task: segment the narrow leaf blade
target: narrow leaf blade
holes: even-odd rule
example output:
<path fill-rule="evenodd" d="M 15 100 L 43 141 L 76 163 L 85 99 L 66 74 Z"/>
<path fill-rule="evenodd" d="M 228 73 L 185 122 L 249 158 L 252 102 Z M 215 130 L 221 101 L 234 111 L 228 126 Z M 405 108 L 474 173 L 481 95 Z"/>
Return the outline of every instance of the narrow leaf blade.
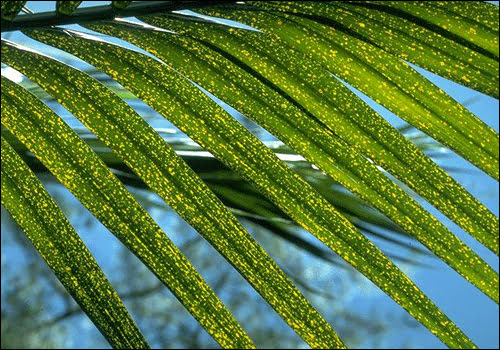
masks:
<path fill-rule="evenodd" d="M 51 172 L 54 176 L 74 194 L 87 209 L 127 246 L 130 250 L 140 258 L 145 264 L 172 292 L 186 308 L 214 338 L 222 347 L 233 347 L 252 348 L 254 345 L 241 327 L 195 269 L 155 223 L 149 215 L 106 167 L 98 157 L 62 120 L 40 101 L 16 84 L 2 77 L 2 122 Z"/>
<path fill-rule="evenodd" d="M 452 322 L 381 252 L 302 179 L 295 174 L 256 138 L 216 105 L 194 85 L 163 64 L 142 54 L 103 42 L 99 38 L 72 31 L 52 30 L 34 30 L 28 34 L 38 40 L 76 55 L 110 75 L 119 83 L 170 120 L 197 142 L 242 176 L 256 185 L 265 195 L 290 216 L 369 278 L 444 342 L 453 347 L 476 347 L 464 333 Z M 311 335 L 305 335 L 311 340 Z"/>
<path fill-rule="evenodd" d="M 498 255 L 498 218 L 466 191 L 462 187 L 384 120 L 344 86 L 336 80 L 321 67 L 299 53 L 283 44 L 279 37 L 208 23 L 197 23 L 185 18 L 174 19 L 156 16 L 143 18 L 144 21 L 159 27 L 189 34 L 230 58 L 234 61 L 233 57 L 242 62 L 241 66 L 251 67 L 257 74 L 277 87 L 277 91 L 292 99 L 293 103 L 299 104 L 347 143 L 354 147 L 409 185 L 491 250 Z M 250 16 L 253 20 L 250 24 L 255 25 L 262 18 L 269 18 L 265 13 L 257 16 L 251 13 L 241 14 L 238 10 L 231 15 L 239 19 L 243 16 Z M 283 26 L 283 19 L 275 18 L 274 27 Z M 289 30 L 295 30 L 293 26 L 288 26 Z M 301 37 L 302 42 L 309 39 Z M 267 29 L 269 23 L 264 21 Z"/>
<path fill-rule="evenodd" d="M 192 80 L 264 127 L 322 170 L 334 180 L 338 182 L 374 206 L 417 239 L 491 298 L 498 302 L 498 274 L 477 255 L 392 181 L 391 181 L 362 155 L 356 152 L 348 145 L 292 105 L 285 99 L 262 84 L 250 74 L 215 52 L 184 36 L 174 35 L 123 24 L 116 23 L 108 25 L 104 24 L 86 25 L 90 29 L 126 40 L 152 53 Z M 27 62 L 25 66 L 37 66 Z"/>
<path fill-rule="evenodd" d="M 148 344 L 129 315 L 125 307 L 100 268 L 64 215 L 40 182 L 6 140 L 2 136 L 1 143 L 1 201 L 3 205 L 21 227 L 35 247 L 63 285 L 114 348 L 149 348 Z"/>

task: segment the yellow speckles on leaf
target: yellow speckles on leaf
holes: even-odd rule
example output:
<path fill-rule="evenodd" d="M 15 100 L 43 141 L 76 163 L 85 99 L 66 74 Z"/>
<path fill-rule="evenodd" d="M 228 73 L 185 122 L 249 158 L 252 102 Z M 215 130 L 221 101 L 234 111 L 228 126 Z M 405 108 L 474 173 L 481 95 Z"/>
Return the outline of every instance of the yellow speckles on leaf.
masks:
<path fill-rule="evenodd" d="M 120 300 L 116 294 L 108 295 L 113 289 L 92 256 L 55 203 L 39 181 L 2 135 L 1 143 L 1 180 L 2 204 L 19 224 L 25 233 L 50 267 L 60 279 L 61 283 L 76 300 L 94 323 L 100 328 L 109 330 L 103 334 L 113 347 L 120 348 L 145 348 L 149 347 Z M 2 116 L 9 102 L 2 98 Z M 11 85 L 2 78 L 2 90 Z M 27 215 L 37 221 L 24 220 Z M 5 119 L 6 123 L 11 117 L 6 115 Z M 71 257 L 65 252 L 72 251 Z M 92 278 L 88 279 L 90 270 Z M 64 275 L 69 277 L 60 278 Z"/>

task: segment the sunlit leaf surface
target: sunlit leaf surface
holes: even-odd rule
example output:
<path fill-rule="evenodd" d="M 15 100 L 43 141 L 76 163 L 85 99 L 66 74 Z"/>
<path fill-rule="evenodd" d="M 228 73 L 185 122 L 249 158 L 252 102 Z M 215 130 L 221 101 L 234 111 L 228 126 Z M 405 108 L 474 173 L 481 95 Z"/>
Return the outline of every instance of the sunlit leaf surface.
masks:
<path fill-rule="evenodd" d="M 35 247 L 64 286 L 103 334 L 114 348 L 149 348 L 148 344 L 136 326 L 116 293 L 87 249 L 62 212 L 36 177 L 10 145 L 2 137 L 1 144 L 1 180 L 2 204 L 9 212 L 26 234 Z"/>
<path fill-rule="evenodd" d="M 147 348 L 147 344 L 95 261 L 33 172 L 50 172 L 102 223 L 164 283 L 210 335 L 224 348 L 253 348 L 253 342 L 200 275 L 122 184 L 151 189 L 226 258 L 302 339 L 314 348 L 344 348 L 337 334 L 237 220 L 251 222 L 334 266 L 344 267 L 334 253 L 358 270 L 451 348 L 475 348 L 474 344 L 392 261 L 408 261 L 400 251 L 383 252 L 369 240 L 375 236 L 404 250 L 409 246 L 385 231 L 419 240 L 429 251 L 421 249 L 422 254 L 434 254 L 498 304 L 499 275 L 445 226 L 424 209 L 393 177 L 403 182 L 498 256 L 499 252 L 499 219 L 424 153 L 427 148 L 406 134 L 412 126 L 427 134 L 497 180 L 499 176 L 499 134 L 415 70 L 412 64 L 498 99 L 499 93 L 498 7 L 483 2 L 335 1 L 157 2 L 155 10 L 149 2 L 112 1 L 108 6 L 80 9 L 81 1 L 56 1 L 53 13 L 18 15 L 25 1 L 2 1 L 2 32 L 18 28 L 31 38 L 80 58 L 106 79 L 107 83 L 27 47 L 2 39 L 2 62 L 30 79 L 19 84 L 2 77 L 2 202 L 76 301 L 114 348 Z M 165 139 L 161 130 L 152 128 L 125 100 L 140 99 L 192 139 L 196 145 Z M 228 104 L 283 142 L 278 148 L 259 140 L 222 107 Z M 359 91 L 409 123 L 407 130 L 394 128 L 356 95 Z M 72 129 L 43 102 L 56 101 L 89 129 Z M 327 247 L 314 244 L 293 233 L 301 226 Z M 69 23 L 80 24 L 100 35 L 56 26 Z M 151 57 L 115 43 L 116 37 L 150 53 Z M 122 13 L 142 21 L 116 18 Z M 174 7 L 198 12 L 170 12 Z M 290 276 L 302 288 L 304 283 Z"/>
<path fill-rule="evenodd" d="M 145 263 L 185 306 L 193 315 L 222 346 L 253 347 L 251 341 L 229 312 L 193 267 L 132 196 L 106 167 L 98 157 L 62 120 L 40 101 L 19 86 L 2 77 L 2 122 L 51 172 L 63 184 L 85 205 L 87 209 Z"/>

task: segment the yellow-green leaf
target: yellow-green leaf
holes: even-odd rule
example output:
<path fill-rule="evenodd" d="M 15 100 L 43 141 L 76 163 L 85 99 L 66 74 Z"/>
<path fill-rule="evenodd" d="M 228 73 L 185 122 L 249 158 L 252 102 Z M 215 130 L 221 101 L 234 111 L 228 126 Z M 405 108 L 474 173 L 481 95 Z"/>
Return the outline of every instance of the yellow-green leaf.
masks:
<path fill-rule="evenodd" d="M 476 347 L 463 332 L 438 309 L 387 257 L 357 230 L 299 176 L 295 174 L 255 137 L 190 82 L 164 64 L 142 54 L 104 42 L 97 37 L 73 31 L 51 29 L 28 31 L 28 36 L 71 53 L 97 67 L 171 121 L 195 141 L 245 178 L 253 183 L 272 201 L 291 217 L 370 279 L 450 347 Z M 304 338 L 312 340 L 317 337 L 312 334 L 304 334 Z M 318 332 L 323 338 L 325 333 Z"/>
<path fill-rule="evenodd" d="M 62 284 L 93 322 L 114 348 L 149 348 L 148 344 L 131 318 L 121 300 L 94 259 L 57 205 L 33 173 L 3 137 L 1 137 L 1 201 L 3 205 L 19 225 Z"/>
<path fill-rule="evenodd" d="M 499 64 L 497 59 L 471 48 L 469 42 L 464 43 L 442 35 L 442 31 L 438 30 L 434 27 L 429 28 L 411 20 L 400 13 L 391 12 L 389 7 L 367 3 L 339 3 L 330 6 L 314 7 L 303 6 L 299 9 L 303 16 L 313 16 L 315 20 L 328 22 L 333 26 L 337 25 L 341 31 L 353 34 L 359 34 L 361 39 L 368 41 L 403 59 L 458 83 L 498 98 L 499 94 Z M 472 13 L 477 13 L 478 8 L 493 7 L 485 3 L 477 2 L 461 2 L 458 6 L 453 2 L 436 2 L 424 2 L 431 7 L 437 6 L 448 11 L 467 10 L 466 7 L 476 7 L 472 10 L 468 9 L 467 20 L 472 17 Z M 481 25 L 486 25 L 496 16 L 489 14 L 481 18 Z M 498 8 L 496 12 L 498 20 Z"/>
<path fill-rule="evenodd" d="M 24 89 L 2 76 L 1 100 L 2 104 L 2 125 L 6 126 L 51 172 L 54 176 L 74 194 L 86 208 L 126 245 L 128 249 L 138 256 L 145 264 L 172 292 L 186 308 L 214 338 L 223 347 L 253 348 L 252 342 L 230 313 L 190 263 L 133 197 L 109 170 L 99 158 L 61 119 L 39 100 Z"/>
<path fill-rule="evenodd" d="M 156 31 L 133 24 L 111 23 L 86 25 L 89 29 L 126 40 L 152 53 L 181 73 L 238 110 L 269 131 L 322 170 L 333 179 L 358 195 L 390 218 L 397 224 L 425 245 L 438 256 L 498 303 L 498 274 L 476 254 L 426 211 L 397 185 L 389 179 L 368 160 L 328 130 L 276 92 L 263 84 L 251 74 L 214 51 L 202 45 L 189 37 Z M 36 66 L 36 63 L 25 62 L 24 67 Z M 8 61 L 18 62 L 23 60 L 18 57 Z M 47 79 L 47 84 L 51 84 L 54 79 Z M 19 63 L 15 67 L 23 72 L 19 67 Z"/>
<path fill-rule="evenodd" d="M 301 325 L 293 327 L 313 346 L 342 346 L 341 342 L 325 320 L 319 315 L 287 278 L 279 268 L 200 179 L 153 129 L 123 101 L 98 82 L 87 75 L 49 58 L 26 50 L 17 49 L 10 44 L 3 44 L 2 55 L 4 62 L 17 68 L 58 100 L 114 151 L 153 190 L 161 196 L 171 208 L 177 212 L 225 256 L 272 306 L 292 325 Z M 217 332 L 212 334 L 217 340 Z M 36 67 L 45 67 L 42 71 Z"/>
<path fill-rule="evenodd" d="M 493 214 L 412 144 L 408 140 L 321 67 L 303 55 L 288 47 L 276 36 L 209 23 L 198 23 L 184 19 L 173 19 L 166 17 L 153 16 L 142 18 L 147 22 L 159 27 L 188 34 L 244 67 L 250 67 L 261 80 L 274 87 L 278 92 L 301 106 L 347 143 L 369 157 L 406 183 L 467 231 L 491 250 L 498 254 L 499 231 L 498 220 Z M 239 11 L 230 13 L 235 17 L 250 16 L 256 23 L 262 17 L 271 16 L 264 14 L 255 17 L 254 12 L 243 14 Z M 275 27 L 279 27 L 286 19 L 276 17 Z"/>

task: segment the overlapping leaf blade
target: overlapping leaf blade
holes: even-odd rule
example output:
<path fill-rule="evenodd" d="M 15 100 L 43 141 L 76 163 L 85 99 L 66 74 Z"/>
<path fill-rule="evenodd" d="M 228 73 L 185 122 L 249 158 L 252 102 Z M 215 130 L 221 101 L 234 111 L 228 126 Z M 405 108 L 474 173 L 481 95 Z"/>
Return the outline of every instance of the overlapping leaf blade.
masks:
<path fill-rule="evenodd" d="M 368 3 L 336 3 L 335 6 L 325 6 L 314 9 L 302 6 L 301 11 L 312 16 L 318 16 L 318 20 L 331 20 L 332 25 L 343 25 L 346 29 L 358 34 L 364 39 L 403 59 L 458 83 L 472 88 L 497 98 L 499 97 L 499 68 L 498 59 L 494 59 L 476 51 L 471 48 L 441 34 L 397 15 L 380 10 L 378 6 Z M 433 5 L 443 7 L 450 2 L 432 2 Z M 490 15 L 483 17 L 483 23 L 487 23 L 494 16 Z M 468 6 L 463 2 L 459 5 L 450 5 L 459 9 Z M 467 2 L 467 4 L 478 4 L 481 8 L 484 3 L 474 2 Z"/>
<path fill-rule="evenodd" d="M 313 20 L 293 15 L 285 14 L 277 16 L 260 12 L 232 11 L 233 16 L 248 24 L 273 34 L 306 56 L 320 63 L 334 74 L 372 98 L 402 118 L 452 149 L 493 177 L 498 180 L 498 134 L 471 113 L 424 78 L 405 63 L 376 46 Z M 283 4 L 279 3 L 280 8 L 296 12 L 300 10 L 300 3 Z M 257 2 L 251 4 L 268 7 L 273 5 Z M 323 7 L 318 2 L 310 6 Z"/>
<path fill-rule="evenodd" d="M 71 15 L 78 7 L 82 2 L 83 1 L 57 1 L 56 4 L 56 11 L 61 14 L 66 15 Z"/>
<path fill-rule="evenodd" d="M 55 97 L 71 112 L 76 116 L 108 146 L 157 193 L 177 212 L 196 229 L 239 270 L 242 274 L 291 325 L 302 323 L 296 330 L 313 346 L 342 346 L 341 342 L 325 321 L 300 294 L 272 260 L 258 245 L 208 188 L 154 130 L 150 127 L 123 101 L 92 78 L 63 64 L 33 52 L 17 49 L 12 44 L 3 44 L 2 55 L 4 63 L 11 64 Z M 48 67 L 42 71 L 36 67 Z"/>
<path fill-rule="evenodd" d="M 294 224 L 287 215 L 283 213 L 253 189 L 248 186 L 239 186 L 233 183 L 229 186 L 224 184 L 210 183 L 210 187 L 230 208 L 238 208 L 234 212 L 243 218 L 269 230 L 274 234 L 319 258 L 330 263 L 341 266 L 339 259 L 334 259 L 332 252 L 309 242 L 297 235 L 294 231 Z M 365 207 L 363 213 L 365 216 L 361 219 L 357 216 L 341 211 L 357 228 L 366 233 L 402 248 L 414 250 L 414 248 L 408 246 L 403 242 L 392 237 L 381 233 L 368 227 L 367 222 L 376 226 L 378 222 L 379 224 L 393 223 L 388 220 L 384 221 L 385 217 L 373 215 L 368 208 Z M 387 250 L 386 255 L 395 260 L 409 263 L 413 265 L 420 264 L 420 262 L 403 257 L 403 255 L 388 251 Z M 343 198 L 347 202 L 356 198 L 351 195 L 344 197 L 339 196 L 340 191 L 335 191 L 333 195 L 336 199 Z M 424 255 L 430 254 L 426 251 L 416 248 L 415 251 Z M 394 225 L 388 227 L 394 229 Z"/>
<path fill-rule="evenodd" d="M 30 31 L 28 35 L 40 41 L 67 51 L 90 63 L 111 76 L 122 85 L 170 120 L 199 144 L 254 184 L 284 211 L 368 277 L 448 345 L 454 347 L 475 347 L 473 343 L 388 259 L 303 180 L 294 174 L 254 137 L 192 84 L 163 64 L 141 54 L 106 43 L 96 37 L 77 32 L 51 29 Z"/>
<path fill-rule="evenodd" d="M 498 303 L 498 274 L 485 263 L 470 249 L 420 206 L 408 195 L 365 158 L 351 149 L 348 145 L 306 115 L 277 93 L 263 85 L 252 75 L 210 49 L 199 45 L 197 41 L 184 36 L 168 34 L 128 24 L 113 23 L 88 25 L 89 29 L 126 40 L 150 52 L 227 103 L 231 105 L 271 132 L 330 176 L 377 208 L 418 239 L 441 258 Z"/>
<path fill-rule="evenodd" d="M 462 1 L 436 1 L 423 4 L 429 8 L 438 7 L 452 14 L 461 16 L 456 20 L 469 22 L 470 21 L 475 22 L 475 24 L 489 28 L 493 32 L 499 34 L 499 19 L 500 15 L 498 7 L 494 4 L 486 2 L 476 1 L 460 2 Z"/>
<path fill-rule="evenodd" d="M 2 136 L 1 143 L 1 200 L 2 204 L 17 222 L 60 281 L 114 348 L 149 348 L 148 344 L 129 315 L 125 307 L 100 268 L 64 215 L 40 182 L 6 140 Z"/>
<path fill-rule="evenodd" d="M 27 2 L 25 1 L 2 1 L 1 4 L 1 16 L 3 20 L 10 20 L 14 19 L 21 10 L 25 4 Z"/>
<path fill-rule="evenodd" d="M 423 2 L 415 3 L 411 1 L 371 1 L 367 3 L 376 4 L 388 8 L 396 12 L 402 17 L 407 17 L 423 26 L 440 28 L 442 35 L 453 37 L 464 42 L 470 43 L 476 50 L 482 51 L 498 59 L 499 55 L 499 45 L 498 26 L 492 29 L 491 25 L 498 24 L 498 8 L 494 9 L 491 4 L 484 4 L 468 5 L 469 7 L 474 6 L 476 13 L 480 12 L 487 16 L 483 21 L 471 21 L 449 10 L 449 5 L 447 10 L 441 6 L 430 5 Z M 483 24 L 485 20 L 491 22 Z"/>
<path fill-rule="evenodd" d="M 189 34 L 224 54 L 241 61 L 240 65 L 250 67 L 259 75 L 276 86 L 278 91 L 299 104 L 346 142 L 371 158 L 402 180 L 460 225 L 491 250 L 498 254 L 498 219 L 486 208 L 414 146 L 377 114 L 358 99 L 354 94 L 306 57 L 283 44 L 278 37 L 209 23 L 186 23 L 186 17 L 179 20 L 157 16 L 142 18 L 147 22 L 159 27 Z M 256 21 L 268 15 L 255 16 L 251 12 L 245 14 Z M 273 25 L 280 27 L 284 19 L 277 18 Z M 240 20 L 242 10 L 230 13 Z"/>
<path fill-rule="evenodd" d="M 287 215 L 273 205 L 263 196 L 244 180 L 198 146 L 193 145 L 187 140 L 174 140 L 166 138 L 174 149 L 221 200 L 225 204 L 229 211 L 239 218 L 263 228 L 321 259 L 342 266 L 330 250 L 320 248 L 308 242 L 296 234 L 296 225 Z M 416 252 L 421 256 L 431 256 L 428 251 L 413 244 L 412 240 L 400 239 L 396 236 L 408 237 L 408 234 L 384 216 L 377 212 L 362 200 L 345 192 L 343 188 L 303 161 L 293 158 L 287 158 L 288 150 L 277 144 L 272 142 L 265 145 L 270 148 L 287 162 L 293 170 L 307 178 L 308 182 L 331 203 L 359 229 L 364 233 L 382 240 L 406 251 Z M 122 182 L 127 185 L 142 189 L 149 188 L 126 165 L 99 140 L 87 131 L 77 129 L 79 136 L 83 138 Z M 43 173 L 48 170 L 35 158 L 25 148 L 7 129 L 2 128 L 2 137 L 9 141 L 17 152 L 24 156 L 27 163 L 34 171 Z M 411 265 L 428 266 L 415 259 L 407 259 L 402 252 L 397 254 L 391 249 L 386 249 L 386 255 L 396 261 L 406 262 Z M 141 201 L 157 208 L 168 210 L 167 206 L 149 198 L 141 196 Z M 157 132 L 161 133 L 164 129 L 158 128 Z"/>
<path fill-rule="evenodd" d="M 226 347 L 253 347 L 253 343 L 222 303 L 190 263 L 167 237 L 146 212 L 92 151 L 63 121 L 46 106 L 25 90 L 2 76 L 2 122 L 52 173 L 63 184 L 81 201 L 83 205 L 113 233 L 156 274 L 217 342 Z"/>
<path fill-rule="evenodd" d="M 408 32 L 416 33 L 421 45 L 413 62 L 451 79 L 498 97 L 498 11 L 494 12 L 490 6 L 476 3 L 457 7 L 457 2 L 412 3 L 371 1 L 321 4 L 311 2 L 249 3 L 267 10 L 247 12 L 239 4 L 237 15 L 224 10 L 204 12 L 214 15 L 223 15 L 255 26 L 273 35 L 248 35 L 243 31 L 216 28 L 212 25 L 185 29 L 186 16 L 178 15 L 181 24 L 170 27 L 171 21 L 163 17 L 153 17 L 145 20 L 159 20 L 159 26 L 193 34 L 197 40 L 178 36 L 185 42 L 173 44 L 174 67 L 209 91 L 241 110 L 279 137 L 335 179 L 377 207 L 401 226 L 429 244 L 443 258 L 498 302 L 498 275 L 458 240 L 401 191 L 361 155 L 366 155 L 408 184 L 498 255 L 498 219 L 427 158 L 351 94 L 341 93 L 335 87 L 325 68 L 354 86 L 378 99 L 436 138 L 443 138 L 463 155 L 498 180 L 498 135 L 441 92 L 428 96 L 422 90 L 433 87 L 393 56 L 406 59 L 405 43 L 412 45 Z M 471 342 L 377 250 L 322 199 L 315 199 L 312 190 L 265 149 L 251 144 L 252 138 L 219 109 L 213 107 L 208 99 L 168 68 L 152 60 L 142 65 L 141 56 L 104 45 L 79 51 L 79 56 L 102 69 L 165 116 L 171 119 L 193 138 L 253 183 L 279 207 L 328 245 L 370 278 L 450 346 L 474 346 Z M 115 122 L 115 113 L 110 104 L 103 108 L 99 100 L 88 95 L 81 98 L 79 89 L 92 93 L 107 92 L 76 74 L 61 75 L 57 68 L 41 78 L 43 85 L 62 101 L 73 99 L 73 112 L 83 118 L 95 111 L 108 122 Z M 89 117 L 88 121 L 112 149 L 124 148 L 125 163 L 140 173 L 142 178 L 168 202 L 176 196 L 162 188 L 163 182 L 155 187 L 154 176 L 140 166 L 144 156 L 154 168 L 156 160 L 164 160 L 126 145 L 141 145 L 130 133 L 116 142 L 111 131 L 114 126 Z M 189 45 L 199 45 L 188 53 L 208 75 L 199 80 L 193 72 L 174 60 L 184 58 Z M 259 220 L 268 211 L 281 211 L 256 196 L 248 200 L 258 200 L 260 204 L 248 206 L 249 218 Z M 131 34 L 138 45 L 168 62 L 166 46 L 147 45 L 137 38 L 138 31 Z M 265 103 L 266 93 L 274 94 L 272 101 L 281 105 L 293 118 L 272 118 L 272 114 L 281 114 Z M 211 187 L 222 197 L 237 199 L 240 204 L 246 205 L 240 192 L 230 194 L 216 185 Z M 374 36 L 370 30 L 376 27 L 378 31 L 398 31 L 397 41 Z M 436 246 L 425 233 L 437 223 L 438 235 L 447 239 Z M 453 69 L 439 68 L 451 62 L 461 47 L 468 54 Z M 77 32 L 65 31 L 77 45 L 93 38 Z M 237 95 L 234 84 L 220 84 L 220 77 L 236 80 L 243 92 Z M 319 341 L 302 329 L 309 343 L 324 345 L 326 338 Z M 344 108 L 355 116 L 329 116 L 329 108 L 342 115 Z M 359 250 L 368 249 L 375 261 L 365 260 Z M 189 216 L 189 207 L 177 202 L 177 209 Z M 246 112 L 242 100 L 258 101 Z M 417 119 L 405 108 L 405 103 L 417 109 Z M 101 56 L 91 56 L 97 52 L 105 52 L 104 66 L 99 66 Z M 430 59 L 423 56 L 424 51 L 440 51 Z M 195 130 L 195 123 L 207 124 L 208 129 Z M 176 105 L 170 108 L 164 103 L 170 96 Z M 159 177 L 170 175 L 171 168 L 166 167 Z M 389 90 L 376 96 L 376 86 Z M 175 99 L 175 93 L 186 94 L 185 98 Z M 260 177 L 262 167 L 272 169 Z M 126 150 L 139 152 L 127 158 Z M 51 88 L 48 78 L 55 78 L 56 83 Z M 462 117 L 457 121 L 450 119 L 455 113 Z M 261 158 L 255 161 L 248 155 L 253 153 Z M 48 31 L 55 36 L 62 33 L 54 29 Z M 212 65 L 227 59 L 228 65 Z M 425 309 L 412 308 L 414 301 Z M 160 34 L 159 38 L 170 39 L 171 35 Z M 247 85 L 248 77 L 258 79 Z M 262 116 L 256 112 L 260 109 L 267 110 Z M 226 46 L 226 39 L 237 44 Z M 26 136 L 22 130 L 21 139 L 26 143 Z M 203 55 L 210 64 L 203 65 Z M 331 57 L 341 62 L 336 66 Z M 127 130 L 123 122 L 119 130 Z M 307 121 L 293 123 L 293 119 Z M 447 248 L 454 253 L 446 255 Z"/>

